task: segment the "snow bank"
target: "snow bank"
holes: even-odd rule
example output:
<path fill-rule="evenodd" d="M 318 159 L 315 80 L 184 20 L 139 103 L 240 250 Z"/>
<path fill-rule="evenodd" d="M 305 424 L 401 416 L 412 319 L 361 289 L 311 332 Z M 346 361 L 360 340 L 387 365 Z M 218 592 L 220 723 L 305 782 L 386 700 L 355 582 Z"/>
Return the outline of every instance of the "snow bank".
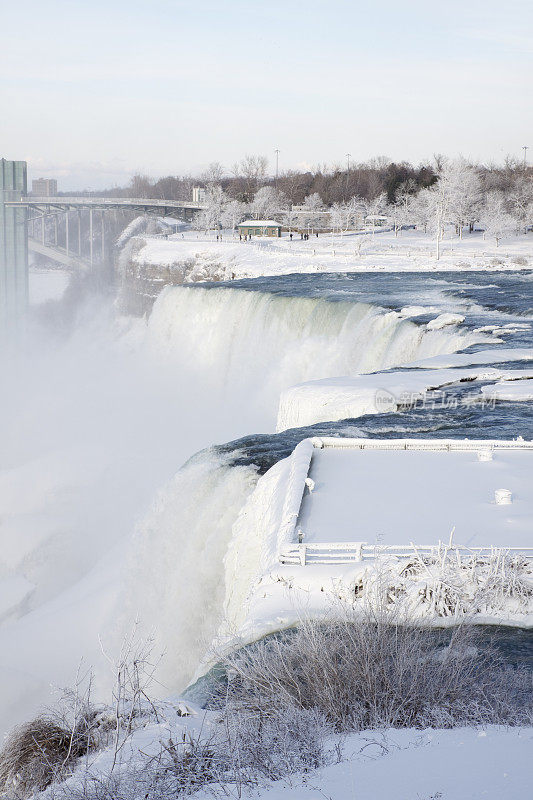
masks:
<path fill-rule="evenodd" d="M 505 401 L 533 401 L 533 375 L 527 379 L 519 380 L 513 380 L 508 376 L 503 380 L 492 386 L 482 387 L 482 394 L 489 399 Z"/>
<path fill-rule="evenodd" d="M 530 792 L 530 754 L 533 743 L 533 728 L 513 729 L 488 726 L 482 730 L 475 728 L 448 730 L 425 730 L 364 731 L 347 739 L 344 759 L 314 773 L 291 780 L 290 785 L 276 784 L 253 795 L 263 800 L 315 800 L 319 797 L 326 797 L 330 800 L 345 800 L 354 796 L 359 800 L 438 800 L 476 800 L 481 797 L 490 800 L 516 800 L 528 797 Z"/>
<path fill-rule="evenodd" d="M 509 386 L 509 394 L 519 398 L 521 392 L 527 395 L 519 399 L 528 399 L 528 392 L 532 393 L 532 384 L 518 378 L 533 378 L 533 370 L 504 370 L 481 365 L 473 369 L 428 369 L 433 359 L 428 359 L 427 369 L 418 369 L 362 375 L 351 378 L 332 378 L 303 383 L 289 388 L 281 393 L 277 424 L 277 431 L 310 425 L 320 422 L 354 418 L 367 414 L 394 412 L 402 405 L 411 405 L 425 398 L 426 393 L 460 381 L 491 380 L 506 380 L 505 384 L 500 383 L 493 387 L 481 387 L 480 391 L 487 400 L 499 397 L 506 400 L 501 395 Z M 520 385 L 513 390 L 515 383 Z"/>
<path fill-rule="evenodd" d="M 485 349 L 470 353 L 444 354 L 413 362 L 409 365 L 414 368 L 433 369 L 439 369 L 471 366 L 486 364 L 493 364 L 525 360 L 533 360 L 533 348 L 502 348 L 500 349 Z"/>
<path fill-rule="evenodd" d="M 439 330 L 446 326 L 457 325 L 463 322 L 465 318 L 463 315 L 450 313 L 444 313 L 427 323 L 427 330 Z"/>
<path fill-rule="evenodd" d="M 533 456 L 532 443 L 440 440 L 358 440 L 325 438 L 300 442 L 290 457 L 276 464 L 261 477 L 235 522 L 226 567 L 226 620 L 217 638 L 217 648 L 245 643 L 294 624 L 304 615 L 318 616 L 329 613 L 333 603 L 357 604 L 362 596 L 370 600 L 387 586 L 387 597 L 402 596 L 414 617 L 439 626 L 465 612 L 479 623 L 501 623 L 528 626 L 533 624 L 532 592 L 533 576 L 532 563 L 504 552 L 507 547 L 530 548 L 533 507 L 529 478 Z M 298 530 L 306 545 L 361 541 L 381 545 L 414 545 L 410 561 L 387 554 L 357 562 L 319 563 L 281 563 L 280 554 L 290 544 L 298 544 Z M 430 555 L 416 554 L 416 546 L 448 542 L 453 528 L 457 544 L 489 549 L 486 555 L 466 550 L 459 561 L 455 549 Z M 510 489 L 514 498 L 511 506 L 497 506 L 493 492 L 502 485 Z M 203 662 L 199 675 L 217 658 Z M 305 488 L 308 476 L 312 480 L 310 492 Z M 491 554 L 491 546 L 502 549 Z"/>
<path fill-rule="evenodd" d="M 217 272 L 225 271 L 227 275 L 239 278 L 296 273 L 378 271 L 440 271 L 474 269 L 494 269 L 494 258 L 498 258 L 498 269 L 528 269 L 531 252 L 531 237 L 520 236 L 506 243 L 505 248 L 496 248 L 494 243 L 475 235 L 460 240 L 455 237 L 443 243 L 442 258 L 436 261 L 434 240 L 420 231 L 404 231 L 398 238 L 391 233 L 381 232 L 375 236 L 322 234 L 305 242 L 296 237 L 291 241 L 287 235 L 267 241 L 259 237 L 247 242 L 241 242 L 228 231 L 223 231 L 222 240 L 217 241 L 213 233 L 186 232 L 168 240 L 139 238 L 140 248 L 134 259 L 137 265 L 145 267 L 167 267 L 187 261 L 216 265 Z M 517 255 L 524 259 L 524 264 L 516 264 Z"/>

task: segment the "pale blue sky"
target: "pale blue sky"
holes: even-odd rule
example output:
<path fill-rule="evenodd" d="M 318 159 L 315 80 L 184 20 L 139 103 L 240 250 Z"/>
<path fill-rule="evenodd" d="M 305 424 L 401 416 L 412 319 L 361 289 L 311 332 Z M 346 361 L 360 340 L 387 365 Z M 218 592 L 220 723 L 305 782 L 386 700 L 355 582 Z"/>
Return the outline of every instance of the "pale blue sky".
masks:
<path fill-rule="evenodd" d="M 134 171 L 163 174 L 201 171 L 210 161 L 218 160 L 228 167 L 246 153 L 265 153 L 274 164 L 274 148 L 280 148 L 280 169 L 346 161 L 348 151 L 355 162 L 379 155 L 419 162 L 437 152 L 500 162 L 508 152 L 520 156 L 523 144 L 533 145 L 533 5 L 529 0 L 413 2 L 325 0 L 185 2 L 181 0 L 59 0 L 15 2 L 0 0 L 0 102 L 4 112 L 0 120 L 0 156 L 28 159 L 31 175 L 57 175 L 61 188 L 103 187 L 125 182 Z"/>

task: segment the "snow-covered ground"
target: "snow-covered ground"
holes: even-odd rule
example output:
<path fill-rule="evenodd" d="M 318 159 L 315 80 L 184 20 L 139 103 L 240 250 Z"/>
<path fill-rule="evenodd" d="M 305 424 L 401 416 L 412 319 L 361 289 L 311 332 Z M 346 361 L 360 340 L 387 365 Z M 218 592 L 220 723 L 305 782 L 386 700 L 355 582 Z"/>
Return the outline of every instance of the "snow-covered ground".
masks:
<path fill-rule="evenodd" d="M 533 729 L 507 729 L 490 726 L 485 729 L 430 730 L 426 731 L 400 730 L 382 732 L 370 731 L 350 736 L 346 742 L 344 759 L 340 762 L 302 776 L 296 776 L 287 784 L 275 784 L 258 792 L 244 793 L 244 797 L 259 797 L 264 800 L 393 800 L 525 800 L 531 795 L 530 756 L 533 740 Z"/>
<path fill-rule="evenodd" d="M 364 542 L 381 545 L 415 544 L 425 545 L 448 540 L 453 529 L 456 541 L 468 547 L 531 547 L 531 531 L 533 527 L 533 498 L 530 494 L 530 477 L 533 472 L 533 446 L 526 443 L 515 449 L 504 449 L 504 442 L 482 445 L 480 450 L 446 449 L 446 440 L 409 442 L 386 440 L 378 450 L 379 440 L 343 440 L 342 446 L 314 449 L 308 474 L 313 488 L 306 492 L 301 503 L 298 524 L 304 543 L 329 542 Z M 512 492 L 512 501 L 507 505 L 497 505 L 494 494 L 501 486 Z"/>
<path fill-rule="evenodd" d="M 222 240 L 217 240 L 215 234 L 187 231 L 168 238 L 150 237 L 135 240 L 139 245 L 133 257 L 137 266 L 175 267 L 179 273 L 180 265 L 188 263 L 187 280 L 206 280 L 211 272 L 219 278 L 221 271 L 225 279 L 296 273 L 378 271 L 406 271 L 500 269 L 524 269 L 533 266 L 533 233 L 507 239 L 498 247 L 481 233 L 465 234 L 461 240 L 450 231 L 444 241 L 441 258 L 436 260 L 434 241 L 421 231 L 405 230 L 395 236 L 393 232 L 330 234 L 320 234 L 305 241 L 295 234 L 292 241 L 286 233 L 280 238 L 256 237 L 250 241 L 241 241 L 230 231 L 222 231 Z M 195 267 L 191 273 L 191 262 Z"/>

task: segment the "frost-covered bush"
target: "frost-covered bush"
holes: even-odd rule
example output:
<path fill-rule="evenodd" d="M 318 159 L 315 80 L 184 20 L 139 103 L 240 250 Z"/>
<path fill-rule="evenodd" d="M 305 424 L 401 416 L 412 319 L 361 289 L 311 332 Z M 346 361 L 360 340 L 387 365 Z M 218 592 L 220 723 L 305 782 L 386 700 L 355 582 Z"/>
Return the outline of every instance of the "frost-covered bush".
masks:
<path fill-rule="evenodd" d="M 227 704 L 258 715 L 275 703 L 318 711 L 338 730 L 358 730 L 371 728 L 440 726 L 445 727 L 485 723 L 522 724 L 533 720 L 531 674 L 506 667 L 490 649 L 477 647 L 476 633 L 466 628 L 457 628 L 448 634 L 448 641 L 439 643 L 434 631 L 411 626 L 370 613 L 362 619 L 347 611 L 327 621 L 303 621 L 296 631 L 280 637 L 266 639 L 229 657 L 226 664 L 228 671 Z"/>
<path fill-rule="evenodd" d="M 80 756 L 102 743 L 99 733 L 102 723 L 101 716 L 88 705 L 82 711 L 71 726 L 62 714 L 42 715 L 23 725 L 14 729 L 6 740 L 0 754 L 0 797 L 10 800 L 29 797 L 66 775 Z"/>
<path fill-rule="evenodd" d="M 391 607 L 397 602 L 413 618 L 452 617 L 456 619 L 464 616 L 471 617 L 476 614 L 489 615 L 517 615 L 533 613 L 533 570 L 526 559 L 497 550 L 488 555 L 473 555 L 457 559 L 457 551 L 444 546 L 433 555 L 417 554 L 405 564 L 389 563 L 374 571 L 365 583 L 365 596 L 370 604 L 384 603 Z"/>
<path fill-rule="evenodd" d="M 318 768 L 332 759 L 334 742 L 339 756 L 343 734 L 354 730 L 411 727 L 451 727 L 491 723 L 514 725 L 533 723 L 532 672 L 509 667 L 472 627 L 462 626 L 439 630 L 414 626 L 412 617 L 400 614 L 397 596 L 390 609 L 385 580 L 385 595 L 373 606 L 337 607 L 326 620 L 304 619 L 297 628 L 261 640 L 226 657 L 216 685 L 206 709 L 198 709 L 186 702 L 152 701 L 147 693 L 154 670 L 147 649 L 136 651 L 128 641 L 117 663 L 117 679 L 112 706 L 101 712 L 77 713 L 76 724 L 47 727 L 47 718 L 14 732 L 0 756 L 6 800 L 33 797 L 37 800 L 171 800 L 203 790 L 226 796 L 241 796 L 243 791 Z"/>
<path fill-rule="evenodd" d="M 250 710 L 230 701 L 224 709 L 224 724 L 227 744 L 236 762 L 245 765 L 250 774 L 262 776 L 270 780 L 276 780 L 296 772 L 303 772 L 320 767 L 325 761 L 325 739 L 331 728 L 323 714 L 316 708 L 305 708 L 289 702 L 280 702 L 280 698 L 272 698 L 272 702 L 262 707 Z"/>
<path fill-rule="evenodd" d="M 110 769 L 93 768 L 82 763 L 78 771 L 65 782 L 55 784 L 38 796 L 40 800 L 168 800 L 192 794 L 202 788 L 239 796 L 244 787 L 256 787 L 276 779 L 285 778 L 296 772 L 306 772 L 326 763 L 325 739 L 330 730 L 319 713 L 293 707 L 271 707 L 260 714 L 224 709 L 215 726 L 207 725 L 203 731 L 162 738 L 148 749 L 155 752 L 150 756 L 142 752 L 119 761 Z"/>

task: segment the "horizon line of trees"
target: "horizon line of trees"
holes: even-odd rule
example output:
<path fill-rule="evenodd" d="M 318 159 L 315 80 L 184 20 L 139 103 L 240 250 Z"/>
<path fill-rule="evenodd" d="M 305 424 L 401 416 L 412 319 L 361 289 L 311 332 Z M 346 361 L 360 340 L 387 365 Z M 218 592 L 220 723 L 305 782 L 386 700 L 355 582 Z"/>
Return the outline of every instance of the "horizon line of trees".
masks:
<path fill-rule="evenodd" d="M 361 229 L 367 221 L 383 215 L 396 234 L 403 228 L 410 226 L 421 228 L 435 236 L 437 259 L 440 255 L 441 242 L 447 226 L 453 226 L 461 239 L 466 228 L 471 234 L 478 225 L 499 244 L 501 240 L 515 232 L 525 232 L 533 226 L 533 170 L 515 169 L 506 178 L 505 183 L 488 180 L 478 167 L 460 158 L 453 160 L 443 160 L 438 166 L 431 182 L 423 186 L 411 177 L 400 183 L 394 193 L 394 199 L 385 191 L 373 196 L 354 195 L 347 200 L 326 204 L 318 192 L 309 193 L 296 209 L 282 189 L 266 184 L 257 189 L 248 203 L 234 198 L 216 180 L 208 184 L 206 190 L 205 209 L 196 214 L 195 227 L 201 230 L 233 228 L 246 217 L 261 219 L 275 218 L 289 229 L 335 230 L 340 233 L 355 228 Z"/>
<path fill-rule="evenodd" d="M 433 163 L 414 167 L 407 162 L 395 163 L 381 157 L 362 164 L 355 164 L 348 169 L 319 167 L 313 172 L 288 171 L 279 175 L 277 180 L 268 174 L 268 160 L 263 156 L 246 156 L 233 166 L 229 177 L 218 162 L 212 163 L 201 178 L 170 176 L 153 181 L 146 176 L 136 175 L 126 188 L 110 190 L 109 194 L 122 192 L 122 196 L 160 198 L 170 200 L 191 200 L 193 186 L 203 186 L 206 191 L 206 208 L 196 216 L 195 226 L 199 229 L 233 228 L 248 216 L 256 218 L 275 218 L 289 228 L 333 229 L 342 232 L 361 224 L 368 217 L 384 215 L 396 234 L 405 226 L 415 226 L 435 235 L 437 259 L 440 255 L 440 244 L 447 226 L 452 225 L 461 238 L 465 229 L 472 232 L 477 224 L 498 243 L 513 232 L 526 232 L 533 224 L 533 170 L 517 159 L 508 158 L 503 165 L 479 165 L 462 158 L 450 159 L 435 155 Z M 294 206 L 304 210 L 295 212 Z"/>
<path fill-rule="evenodd" d="M 382 156 L 364 162 L 351 164 L 349 169 L 338 164 L 329 167 L 324 163 L 309 171 L 283 170 L 277 179 L 269 173 L 269 162 L 265 156 L 247 155 L 227 170 L 218 162 L 212 162 L 200 176 L 184 175 L 171 175 L 155 179 L 143 174 L 134 175 L 127 186 L 112 188 L 99 194 L 110 196 L 141 197 L 169 200 L 191 200 L 193 186 L 207 187 L 218 184 L 231 199 L 250 204 L 259 188 L 269 186 L 282 192 L 290 204 L 299 205 L 310 195 L 318 193 L 325 206 L 348 202 L 354 196 L 370 201 L 385 193 L 388 203 L 393 203 L 408 183 L 411 193 L 430 186 L 436 182 L 446 163 L 459 162 L 469 164 L 478 176 L 484 189 L 506 192 L 512 188 L 518 176 L 533 175 L 533 168 L 527 167 L 517 158 L 507 157 L 503 164 L 477 164 L 462 158 L 448 159 L 438 153 L 431 161 L 415 166 L 406 161 L 394 162 Z"/>

